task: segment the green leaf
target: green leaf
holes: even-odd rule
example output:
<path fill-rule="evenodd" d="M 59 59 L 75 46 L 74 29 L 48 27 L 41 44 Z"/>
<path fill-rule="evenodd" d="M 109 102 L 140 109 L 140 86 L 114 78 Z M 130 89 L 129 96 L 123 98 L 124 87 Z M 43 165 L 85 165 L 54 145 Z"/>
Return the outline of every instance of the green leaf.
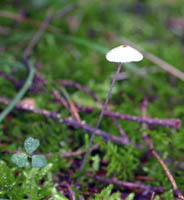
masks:
<path fill-rule="evenodd" d="M 120 193 L 118 192 L 111 194 L 113 187 L 112 183 L 111 185 L 108 186 L 102 190 L 100 194 L 96 194 L 94 200 L 121 200 Z"/>
<path fill-rule="evenodd" d="M 59 37 L 64 40 L 73 42 L 73 43 L 81 45 L 96 51 L 101 53 L 105 54 L 109 49 L 102 46 L 96 43 L 90 41 L 84 38 L 74 37 L 76 36 L 70 36 L 62 34 L 62 37 L 60 34 Z"/>
<path fill-rule="evenodd" d="M 13 154 L 11 158 L 12 162 L 16 164 L 17 166 L 21 168 L 26 166 L 27 161 L 28 163 L 28 158 L 26 153 L 16 153 L 18 154 Z"/>
<path fill-rule="evenodd" d="M 27 153 L 31 154 L 32 153 L 39 147 L 40 143 L 38 139 L 35 139 L 31 137 L 30 137 L 26 139 L 24 143 L 24 147 L 25 147 Z"/>
<path fill-rule="evenodd" d="M 46 159 L 44 155 L 33 155 L 32 158 L 32 167 L 35 168 L 41 168 L 46 166 L 47 164 L 47 163 Z"/>
<path fill-rule="evenodd" d="M 50 200 L 67 200 L 69 199 L 65 197 L 62 193 L 57 191 L 56 188 L 53 188 L 52 191 L 52 198 L 51 196 Z"/>
<path fill-rule="evenodd" d="M 29 74 L 23 86 L 20 90 L 16 95 L 14 98 L 9 104 L 0 114 L 0 123 L 5 119 L 7 115 L 11 112 L 16 105 L 24 95 L 26 93 L 30 86 L 34 77 L 34 69 L 30 64 L 30 69 Z"/>
<path fill-rule="evenodd" d="M 99 155 L 96 155 L 92 157 L 93 162 L 92 167 L 94 170 L 99 170 L 100 160 L 100 159 Z"/>
<path fill-rule="evenodd" d="M 127 198 L 126 196 L 126 200 L 133 200 L 135 195 L 134 193 L 130 193 L 128 196 Z"/>

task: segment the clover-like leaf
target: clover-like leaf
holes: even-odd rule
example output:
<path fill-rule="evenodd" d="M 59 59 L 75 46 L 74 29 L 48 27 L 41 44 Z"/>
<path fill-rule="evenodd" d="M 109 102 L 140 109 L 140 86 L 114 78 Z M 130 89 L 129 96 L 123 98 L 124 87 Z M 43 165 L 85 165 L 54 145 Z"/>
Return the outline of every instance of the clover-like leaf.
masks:
<path fill-rule="evenodd" d="M 32 158 L 32 167 L 35 168 L 41 168 L 47 165 L 47 163 L 46 159 L 44 155 L 33 155 Z"/>
<path fill-rule="evenodd" d="M 21 168 L 26 166 L 26 164 L 28 161 L 28 157 L 26 153 L 16 153 L 18 154 L 13 154 L 11 158 L 12 162 L 16 164 L 17 166 Z"/>
<path fill-rule="evenodd" d="M 31 137 L 30 137 L 26 139 L 24 143 L 24 147 L 25 147 L 27 153 L 31 154 L 32 153 L 39 147 L 40 143 L 38 139 L 35 139 Z"/>

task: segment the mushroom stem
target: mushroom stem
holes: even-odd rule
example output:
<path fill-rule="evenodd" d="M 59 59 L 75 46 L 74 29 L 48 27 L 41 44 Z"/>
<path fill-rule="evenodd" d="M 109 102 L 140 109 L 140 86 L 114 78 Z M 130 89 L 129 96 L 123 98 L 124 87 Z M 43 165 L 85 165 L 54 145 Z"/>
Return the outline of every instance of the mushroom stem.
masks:
<path fill-rule="evenodd" d="M 96 125 L 96 128 L 99 128 L 101 121 L 103 117 L 105 110 L 106 112 L 107 106 L 107 105 L 109 101 L 112 91 L 113 88 L 117 79 L 118 75 L 120 72 L 122 65 L 122 64 L 121 62 L 118 66 L 118 67 L 112 81 L 112 83 L 107 96 L 102 110 L 99 117 L 98 121 Z M 95 135 L 95 131 L 91 136 L 88 148 L 86 152 L 82 161 L 82 163 L 80 167 L 80 172 L 82 172 L 86 165 L 88 157 L 90 153 L 93 143 L 93 142 Z"/>

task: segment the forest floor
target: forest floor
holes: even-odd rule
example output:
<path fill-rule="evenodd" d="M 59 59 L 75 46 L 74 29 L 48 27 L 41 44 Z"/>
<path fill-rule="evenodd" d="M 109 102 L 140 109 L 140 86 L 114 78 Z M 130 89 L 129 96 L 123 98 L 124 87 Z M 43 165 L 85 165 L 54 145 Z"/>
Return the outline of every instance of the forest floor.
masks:
<path fill-rule="evenodd" d="M 27 199 L 38 200 L 73 200 L 78 199 L 103 200 L 136 200 L 183 199 L 184 187 L 184 125 L 184 81 L 183 65 L 184 57 L 184 17 L 184 5 L 181 0 L 150 1 L 126 1 L 80 0 L 76 1 L 68 0 L 39 1 L 35 0 L 28 1 L 10 0 L 0 2 L 1 7 L 0 14 L 0 108 L 0 198 L 15 200 Z M 106 52 L 112 48 L 123 44 L 127 44 L 135 47 L 143 53 L 144 57 L 143 61 L 134 63 L 124 64 L 112 93 L 108 107 L 99 129 L 95 129 L 102 106 L 105 101 L 113 76 L 117 68 L 116 64 L 108 62 L 105 57 Z M 16 153 L 25 152 L 24 141 L 30 137 L 40 140 L 40 145 L 36 153 L 45 156 L 47 163 L 43 168 L 35 168 L 28 163 L 23 167 L 17 167 L 12 161 L 12 155 Z M 79 169 L 83 158 L 89 144 L 90 137 L 94 130 L 96 134 L 92 150 L 82 175 Z M 35 153 L 30 153 L 28 161 Z"/>

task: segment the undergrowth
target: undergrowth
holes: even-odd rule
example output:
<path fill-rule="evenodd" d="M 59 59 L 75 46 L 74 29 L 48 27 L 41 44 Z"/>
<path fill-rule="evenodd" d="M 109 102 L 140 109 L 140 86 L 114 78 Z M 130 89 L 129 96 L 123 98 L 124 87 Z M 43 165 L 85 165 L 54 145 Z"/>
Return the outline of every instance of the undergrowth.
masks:
<path fill-rule="evenodd" d="M 47 15 L 49 8 L 54 13 L 58 10 L 77 2 L 78 6 L 70 11 L 63 17 L 54 19 L 50 25 L 58 28 L 59 34 L 50 30 L 45 31 L 28 59 L 31 64 L 35 69 L 47 82 L 46 86 L 41 92 L 35 93 L 29 90 L 24 97 L 34 100 L 37 108 L 58 112 L 64 117 L 68 117 L 69 113 L 64 107 L 58 104 L 53 100 L 52 89 L 59 87 L 58 80 L 68 80 L 75 81 L 89 88 L 96 93 L 99 98 L 104 101 L 111 83 L 111 79 L 115 70 L 116 66 L 106 61 L 104 54 L 111 48 L 122 43 L 122 37 L 132 41 L 143 49 L 156 55 L 179 69 L 183 71 L 183 32 L 169 28 L 167 23 L 170 18 L 177 18 L 184 14 L 184 5 L 179 0 L 174 3 L 170 1 L 153 1 L 149 0 L 139 4 L 134 0 L 123 1 L 119 0 L 111 1 L 84 0 L 24 1 L 15 6 L 15 1 L 12 0 L 8 3 L 0 2 L 1 10 L 20 14 L 25 9 L 29 18 L 42 22 Z M 94 179 L 89 179 L 83 174 L 80 192 L 75 182 L 82 156 L 78 154 L 75 158 L 62 157 L 63 153 L 86 150 L 89 143 L 90 135 L 81 130 L 68 127 L 56 121 L 34 113 L 20 111 L 14 109 L 2 122 L 0 128 L 0 198 L 13 200 L 28 199 L 40 200 L 45 199 L 62 200 L 69 199 L 68 194 L 64 194 L 60 185 L 62 181 L 69 181 L 73 186 L 73 190 L 77 200 L 81 198 L 99 200 L 103 199 L 110 200 L 117 200 L 125 198 L 129 200 L 136 198 L 136 194 L 118 186 L 109 186 Z M 183 122 L 184 108 L 183 102 L 184 82 L 170 75 L 145 58 L 141 63 L 124 65 L 122 72 L 128 73 L 128 78 L 117 81 L 110 102 L 113 111 L 133 115 L 141 115 L 141 103 L 146 96 L 149 101 L 147 115 L 151 117 L 166 118 L 180 118 Z M 131 140 L 131 145 L 125 146 L 116 144 L 96 136 L 95 143 L 100 145 L 98 149 L 92 152 L 87 171 L 103 173 L 109 178 L 115 177 L 119 180 L 135 182 L 138 176 L 152 177 L 155 181 L 143 181 L 144 185 L 161 186 L 167 191 L 154 199 L 174 199 L 170 183 L 159 163 L 147 151 L 142 135 L 141 125 L 135 122 L 119 120 L 120 124 Z M 0 57 L 1 71 L 9 74 L 13 73 L 14 77 L 23 84 L 28 74 L 24 66 L 20 61 L 25 49 L 39 27 L 25 22 L 20 22 L 0 16 L 1 26 L 8 28 L 8 34 L 0 34 Z M 183 182 L 183 155 L 184 129 L 182 125 L 179 130 L 162 127 L 152 127 L 147 131 L 156 149 L 171 171 L 175 178 L 181 191 L 184 192 Z M 28 137 L 38 138 L 40 142 L 38 153 L 47 156 L 47 165 L 41 169 L 18 168 L 11 161 L 11 156 L 16 152 L 24 152 L 23 142 Z M 71 87 L 65 88 L 72 101 L 83 105 L 96 108 L 100 105 L 88 95 Z M 1 96 L 13 99 L 20 89 L 4 78 L 0 76 Z M 119 137 L 119 131 L 110 118 L 104 117 L 99 128 Z M 81 119 L 90 125 L 95 126 L 100 111 L 96 111 L 90 114 L 79 112 Z M 1 104 L 1 111 L 7 107 Z M 137 143 L 141 148 L 136 150 Z M 126 196 L 122 195 L 125 190 Z"/>

